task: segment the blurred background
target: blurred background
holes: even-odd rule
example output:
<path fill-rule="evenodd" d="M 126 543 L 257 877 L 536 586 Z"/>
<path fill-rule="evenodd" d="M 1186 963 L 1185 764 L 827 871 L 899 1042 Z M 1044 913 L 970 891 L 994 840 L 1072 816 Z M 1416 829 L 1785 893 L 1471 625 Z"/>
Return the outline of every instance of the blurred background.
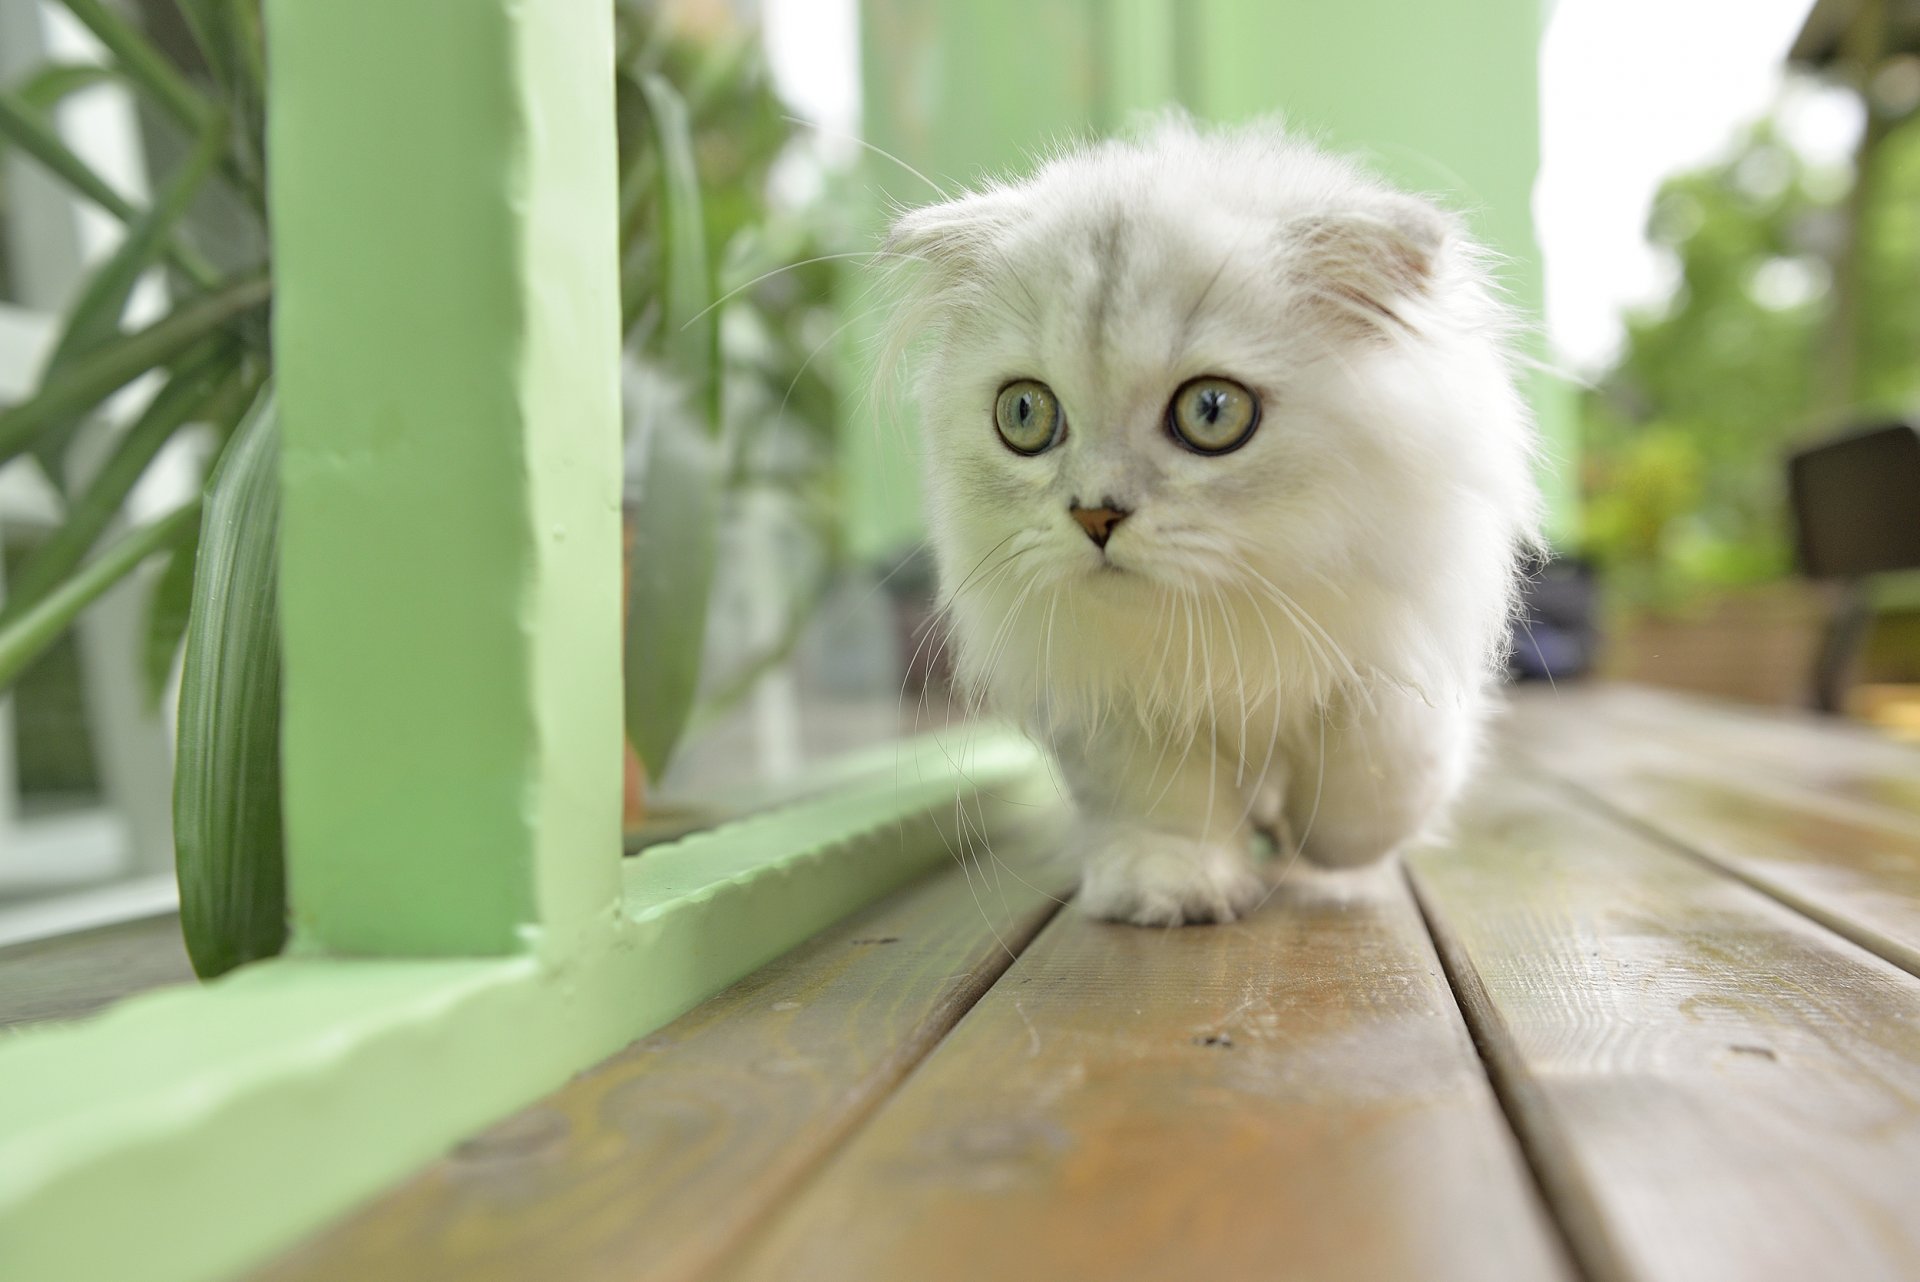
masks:
<path fill-rule="evenodd" d="M 1081 0 L 612 0 L 618 17 L 629 503 L 629 668 L 661 675 L 628 691 L 631 822 L 671 831 L 781 789 L 827 755 L 931 727 L 952 716 L 922 534 L 907 408 L 871 385 L 867 358 L 885 322 L 868 254 L 890 209 L 927 200 L 1172 102 L 1219 121 L 1274 111 L 1402 184 L 1447 199 L 1505 259 L 1504 284 L 1531 319 L 1529 388 L 1545 434 L 1556 560 L 1539 568 L 1515 676 L 1610 676 L 1772 705 L 1815 706 L 1920 738 L 1920 449 L 1910 448 L 1920 383 L 1920 0 Z M 257 34 L 247 0 L 0 0 L 0 408 L 39 407 L 32 449 L 0 419 L 0 640 L 114 538 L 198 492 L 270 371 Z M 198 609 L 191 538 L 142 559 L 15 674 L 0 705 L 0 944 L 164 909 L 173 898 L 173 784 L 182 633 Z M 183 338 L 128 374 L 51 405 L 49 392 L 156 330 Z M 193 330 L 181 316 L 230 296 L 219 323 Z M 107 327 L 75 322 L 110 294 Z M 193 101 L 219 103 L 218 129 Z"/>

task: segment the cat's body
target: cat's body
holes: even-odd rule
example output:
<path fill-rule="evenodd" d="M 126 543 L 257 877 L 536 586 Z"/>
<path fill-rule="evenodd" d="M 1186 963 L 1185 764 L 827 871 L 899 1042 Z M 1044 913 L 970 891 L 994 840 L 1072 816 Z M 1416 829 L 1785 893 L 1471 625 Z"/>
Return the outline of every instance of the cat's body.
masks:
<path fill-rule="evenodd" d="M 926 339 L 918 379 L 930 520 L 962 683 L 1053 751 L 1080 812 L 1081 905 L 1096 915 L 1155 925 L 1233 919 L 1267 893 L 1249 855 L 1253 829 L 1266 826 L 1322 864 L 1366 864 L 1432 831 L 1470 770 L 1511 611 L 1517 552 L 1535 537 L 1532 428 L 1508 372 L 1506 321 L 1477 254 L 1450 217 L 1268 127 L 1211 135 L 1174 120 L 1137 143 L 1110 143 L 1051 161 L 1032 178 L 906 214 L 890 245 L 923 263 L 901 330 Z"/>

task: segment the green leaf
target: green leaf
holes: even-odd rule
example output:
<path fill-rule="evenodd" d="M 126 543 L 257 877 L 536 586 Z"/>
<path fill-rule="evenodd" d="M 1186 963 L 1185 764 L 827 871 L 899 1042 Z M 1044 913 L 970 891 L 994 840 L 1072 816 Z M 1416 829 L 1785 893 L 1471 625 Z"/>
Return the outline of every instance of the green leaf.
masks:
<path fill-rule="evenodd" d="M 113 254 L 90 273 L 85 287 L 69 311 L 65 326 L 49 360 L 48 377 L 120 331 L 119 326 L 128 298 L 141 277 L 156 265 L 170 236 L 190 207 L 221 152 L 223 125 L 216 119 L 203 128 L 194 148 L 153 205 L 133 220 Z"/>
<path fill-rule="evenodd" d="M 236 317 L 264 303 L 271 294 L 271 282 L 264 274 L 237 280 L 212 293 L 198 296 L 146 329 L 104 343 L 62 370 L 59 377 L 30 398 L 0 413 L 0 465 L 30 447 L 43 431 L 91 408 L 146 371 L 173 360 Z"/>
<path fill-rule="evenodd" d="M 142 660 L 143 685 L 149 709 L 157 711 L 163 699 L 188 626 L 200 535 L 199 522 L 185 524 L 168 552 L 165 567 L 155 581 L 149 597 Z"/>
<path fill-rule="evenodd" d="M 120 321 L 132 291 L 142 276 L 154 266 L 167 239 L 192 202 L 219 153 L 221 129 L 217 120 L 204 131 L 197 145 L 156 203 L 133 222 L 112 255 L 91 272 L 78 299 L 72 304 L 41 379 L 42 386 L 57 382 L 81 357 L 121 333 Z M 40 429 L 33 449 L 51 483 L 64 490 L 66 481 L 61 461 L 67 445 L 90 405 Z"/>
<path fill-rule="evenodd" d="M 174 825 L 183 935 L 196 972 L 209 979 L 248 961 L 279 953 L 287 935 L 280 757 L 281 675 L 276 556 L 280 505 L 278 420 L 272 385 L 263 389 L 222 457 L 208 488 L 192 592 L 179 708 L 174 801 Z"/>
<path fill-rule="evenodd" d="M 214 113 L 213 105 L 197 91 L 145 36 L 101 0 L 62 0 L 63 6 L 102 42 L 131 80 L 142 89 L 171 116 L 190 131 L 199 131 Z"/>
<path fill-rule="evenodd" d="M 200 501 L 196 499 L 157 521 L 126 532 L 72 578 L 30 610 L 0 630 L 0 691 L 5 691 L 32 662 L 63 633 L 86 607 L 134 570 L 147 557 L 177 537 L 178 528 L 198 517 Z"/>
<path fill-rule="evenodd" d="M 264 46 L 258 0 L 178 0 L 178 8 L 227 106 L 239 154 L 230 156 L 224 168 L 256 209 L 264 212 Z"/>
<path fill-rule="evenodd" d="M 186 364 L 150 401 L 138 419 L 123 433 L 109 457 L 68 508 L 64 519 L 49 539 L 35 550 L 8 584 L 8 598 L 0 612 L 0 624 L 9 621 L 49 592 L 76 567 L 111 523 L 147 467 L 169 440 L 206 402 L 221 377 L 232 368 L 232 351 L 216 347 Z"/>
<path fill-rule="evenodd" d="M 139 211 L 68 148 L 55 132 L 14 94 L 0 90 L 0 135 L 20 147 L 73 189 L 126 224 L 137 220 Z M 205 260 L 176 243 L 169 243 L 168 255 L 197 285 L 209 286 L 219 279 L 219 273 Z"/>
<path fill-rule="evenodd" d="M 258 0 L 178 0 L 178 7 L 211 73 L 230 97 L 239 91 L 263 89 L 265 77 Z"/>
<path fill-rule="evenodd" d="M 57 177 L 91 201 L 124 222 L 131 221 L 136 215 L 135 207 L 68 148 L 49 125 L 12 93 L 0 90 L 0 133 L 40 162 Z"/>
<path fill-rule="evenodd" d="M 725 465 L 722 448 L 697 417 L 662 399 L 653 412 L 640 414 L 636 430 L 645 450 L 637 501 L 629 505 L 628 597 L 624 636 L 626 734 L 653 780 L 660 779 L 688 722 L 697 693 L 712 580 Z"/>
<path fill-rule="evenodd" d="M 640 78 L 660 159 L 658 170 L 662 231 L 660 243 L 663 316 L 661 355 L 668 361 L 675 376 L 691 388 L 710 435 L 721 434 L 720 394 L 719 309 L 715 304 L 714 275 L 705 244 L 704 217 L 687 108 L 677 91 L 662 77 L 649 73 Z"/>
<path fill-rule="evenodd" d="M 736 558 L 740 545 L 730 543 L 727 571 L 747 576 L 740 585 L 760 607 L 777 609 L 778 623 L 770 635 L 750 649 L 722 658 L 719 670 L 707 673 L 707 687 L 691 716 L 689 726 L 697 731 L 723 716 L 748 695 L 763 678 L 792 658 L 832 583 L 830 574 L 832 534 L 827 513 L 809 513 L 797 494 L 768 485 L 756 496 L 748 486 L 729 484 L 728 533 L 762 550 Z"/>
<path fill-rule="evenodd" d="M 42 65 L 16 88 L 15 95 L 18 101 L 43 116 L 52 110 L 69 95 L 116 78 L 115 69 L 96 63 L 50 63 Z"/>
<path fill-rule="evenodd" d="M 169 554 L 166 567 L 157 578 L 148 602 L 142 664 L 146 696 L 153 707 L 158 708 L 163 698 L 188 627 L 200 534 L 198 523 L 185 529 Z M 222 447 L 233 437 L 259 391 L 259 379 L 243 360 L 218 387 L 202 418 L 216 429 Z"/>

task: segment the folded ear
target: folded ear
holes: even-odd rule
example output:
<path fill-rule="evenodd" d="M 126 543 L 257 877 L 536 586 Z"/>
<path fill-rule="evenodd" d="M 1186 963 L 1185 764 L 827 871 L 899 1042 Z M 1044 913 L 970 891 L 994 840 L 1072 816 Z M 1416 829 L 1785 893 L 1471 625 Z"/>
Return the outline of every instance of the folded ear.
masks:
<path fill-rule="evenodd" d="M 1442 250 L 1455 232 L 1450 217 L 1431 205 L 1409 197 L 1392 197 L 1364 209 L 1306 215 L 1287 225 L 1285 237 L 1289 275 L 1304 288 L 1307 297 L 1346 323 L 1378 330 L 1386 323 L 1405 325 L 1397 305 L 1431 292 Z"/>
<path fill-rule="evenodd" d="M 893 222 L 883 246 L 885 253 L 913 257 L 937 266 L 960 267 L 976 264 L 1008 222 L 1008 201 L 1003 193 L 991 189 L 908 211 Z"/>

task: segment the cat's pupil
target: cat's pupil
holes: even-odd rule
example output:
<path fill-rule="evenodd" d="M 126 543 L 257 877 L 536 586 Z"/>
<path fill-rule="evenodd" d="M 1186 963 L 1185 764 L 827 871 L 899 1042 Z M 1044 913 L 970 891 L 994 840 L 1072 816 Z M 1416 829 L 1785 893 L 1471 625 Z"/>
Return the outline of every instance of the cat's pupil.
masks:
<path fill-rule="evenodd" d="M 1225 399 L 1224 394 L 1216 389 L 1208 389 L 1201 394 L 1200 412 L 1209 424 L 1213 424 L 1218 422 Z"/>
<path fill-rule="evenodd" d="M 1022 394 L 1018 400 L 1018 416 L 1022 425 L 1027 424 L 1031 417 L 1033 404 L 1033 399 L 1030 394 Z"/>

